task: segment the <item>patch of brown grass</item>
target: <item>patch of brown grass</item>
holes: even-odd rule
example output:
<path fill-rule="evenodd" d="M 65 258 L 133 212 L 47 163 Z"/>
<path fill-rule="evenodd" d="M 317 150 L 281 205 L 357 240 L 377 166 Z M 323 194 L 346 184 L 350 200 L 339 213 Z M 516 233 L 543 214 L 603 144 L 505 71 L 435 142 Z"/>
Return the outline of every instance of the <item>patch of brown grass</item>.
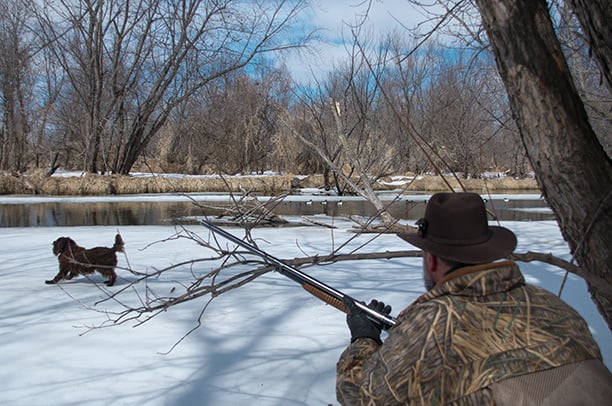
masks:
<path fill-rule="evenodd" d="M 46 176 L 44 171 L 35 171 L 25 176 L 5 173 L 0 175 L 0 194 L 26 194 L 35 192 L 50 195 L 84 196 L 159 193 L 182 193 L 205 192 L 219 193 L 226 192 L 250 192 L 262 195 L 275 195 L 290 192 L 293 186 L 298 185 L 302 188 L 323 188 L 323 179 L 322 175 L 312 175 L 299 179 L 293 175 L 251 176 L 206 177 L 124 176 L 113 175 L 109 176 L 90 174 L 72 177 Z M 489 180 L 469 179 L 460 181 L 466 189 L 480 193 L 488 192 L 539 190 L 534 179 L 522 179 L 502 178 Z M 448 186 L 442 178 L 433 176 L 417 177 L 405 190 L 410 191 L 435 192 L 448 190 Z M 456 190 L 461 190 L 460 185 L 455 178 L 449 177 L 445 180 Z M 400 189 L 400 186 L 379 185 L 375 189 Z"/>
<path fill-rule="evenodd" d="M 528 191 L 532 190 L 535 191 L 539 190 L 535 179 L 519 179 L 509 178 L 487 179 L 457 179 L 453 177 L 445 177 L 444 179 L 438 176 L 424 176 L 417 179 L 406 189 L 409 191 L 424 191 L 431 192 L 448 191 L 450 186 L 453 190 L 458 191 L 462 190 L 462 185 L 466 191 L 470 191 L 478 193 L 493 192 Z"/>
<path fill-rule="evenodd" d="M 9 174 L 0 174 L 0 194 L 22 194 L 30 192 L 27 186 L 17 176 L 13 176 Z"/>

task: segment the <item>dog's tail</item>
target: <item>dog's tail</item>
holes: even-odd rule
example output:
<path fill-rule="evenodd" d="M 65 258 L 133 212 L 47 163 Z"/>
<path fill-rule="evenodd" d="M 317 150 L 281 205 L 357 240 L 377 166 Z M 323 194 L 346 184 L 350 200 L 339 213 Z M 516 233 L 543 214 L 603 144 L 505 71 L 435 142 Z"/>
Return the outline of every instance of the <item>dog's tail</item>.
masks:
<path fill-rule="evenodd" d="M 113 250 L 116 252 L 123 252 L 124 250 L 124 242 L 120 234 L 118 232 L 115 237 L 115 243 L 113 247 Z"/>

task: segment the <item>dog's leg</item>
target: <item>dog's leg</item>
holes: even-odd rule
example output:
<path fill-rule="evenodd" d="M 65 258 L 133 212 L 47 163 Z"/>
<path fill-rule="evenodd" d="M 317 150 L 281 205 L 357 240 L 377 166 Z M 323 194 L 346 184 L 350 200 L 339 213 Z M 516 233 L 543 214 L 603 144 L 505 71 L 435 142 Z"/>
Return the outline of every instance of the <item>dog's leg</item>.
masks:
<path fill-rule="evenodd" d="M 115 282 L 117 277 L 116 274 L 114 274 L 110 276 L 110 279 L 105 282 L 106 285 L 110 287 L 111 286 L 113 286 Z"/>
<path fill-rule="evenodd" d="M 114 265 L 109 265 L 103 266 L 105 265 L 101 265 L 94 269 L 103 276 L 103 277 L 108 278 L 104 283 L 108 286 L 113 286 L 117 278 L 117 275 L 114 269 Z"/>
<path fill-rule="evenodd" d="M 64 279 L 64 276 L 62 272 L 61 271 L 51 280 L 46 280 L 45 283 L 48 284 L 55 284 Z"/>
<path fill-rule="evenodd" d="M 65 261 L 63 268 L 64 272 L 64 279 L 70 280 L 78 276 L 82 273 L 86 273 L 84 270 L 85 268 L 79 264 L 74 262 L 75 258 L 72 256 L 64 257 Z"/>
<path fill-rule="evenodd" d="M 59 282 L 64 279 L 66 279 L 71 272 L 70 271 L 68 264 L 65 263 L 64 259 L 60 257 L 59 260 L 59 270 L 56 276 L 51 280 L 46 280 L 45 283 L 48 284 L 55 284 Z"/>

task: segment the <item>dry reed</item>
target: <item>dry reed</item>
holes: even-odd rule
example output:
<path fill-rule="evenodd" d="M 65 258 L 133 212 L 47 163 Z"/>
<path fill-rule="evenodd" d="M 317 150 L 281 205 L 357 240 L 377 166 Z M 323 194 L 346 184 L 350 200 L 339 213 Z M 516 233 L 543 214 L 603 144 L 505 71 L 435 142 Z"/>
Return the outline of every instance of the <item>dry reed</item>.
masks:
<path fill-rule="evenodd" d="M 298 178 L 293 175 L 247 176 L 235 176 L 221 177 L 217 176 L 187 177 L 147 176 L 121 176 L 117 175 L 107 176 L 91 174 L 70 177 L 46 176 L 43 171 L 36 171 L 25 176 L 5 173 L 0 175 L 0 194 L 33 194 L 85 196 L 124 194 L 214 192 L 212 193 L 233 192 L 248 192 L 264 195 L 276 195 L 290 192 L 294 187 L 307 188 L 323 188 L 324 182 L 322 175 L 313 175 Z M 491 180 L 467 179 L 460 180 L 466 190 L 482 193 L 488 192 L 538 190 L 535 179 L 524 179 L 501 178 Z M 417 191 L 432 192 L 448 190 L 447 181 L 454 190 L 461 190 L 461 186 L 455 178 L 448 177 L 445 182 L 441 177 L 425 176 L 416 179 L 405 188 L 406 191 Z M 376 190 L 401 189 L 401 186 L 378 183 L 373 186 Z"/>

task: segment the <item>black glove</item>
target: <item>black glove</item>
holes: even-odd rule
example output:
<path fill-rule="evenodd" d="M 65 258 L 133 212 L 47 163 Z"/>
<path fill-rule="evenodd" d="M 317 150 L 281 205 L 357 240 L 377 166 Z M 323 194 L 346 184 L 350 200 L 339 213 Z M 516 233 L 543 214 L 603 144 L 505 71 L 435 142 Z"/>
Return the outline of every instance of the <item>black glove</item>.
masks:
<path fill-rule="evenodd" d="M 368 318 L 365 312 L 358 307 L 351 298 L 345 296 L 343 299 L 343 303 L 348 312 L 347 317 L 347 323 L 351 333 L 351 342 L 354 342 L 358 338 L 370 338 L 381 344 L 380 335 L 382 328 L 382 324 L 373 321 Z M 368 305 L 368 307 L 380 313 L 390 314 L 392 306 L 386 305 L 382 302 L 373 299 Z"/>

